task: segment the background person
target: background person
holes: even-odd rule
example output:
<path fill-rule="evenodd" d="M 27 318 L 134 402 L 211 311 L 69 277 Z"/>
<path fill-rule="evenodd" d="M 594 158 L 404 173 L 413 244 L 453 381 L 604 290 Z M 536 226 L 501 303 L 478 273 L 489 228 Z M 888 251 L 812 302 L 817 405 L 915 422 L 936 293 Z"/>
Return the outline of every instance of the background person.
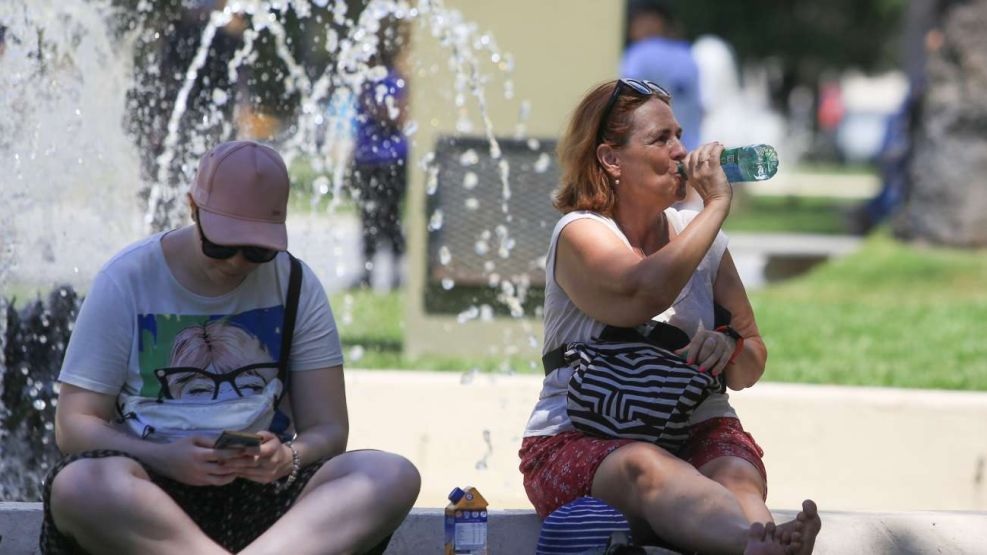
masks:
<path fill-rule="evenodd" d="M 365 82 L 357 100 L 356 133 L 353 157 L 352 184 L 360 211 L 362 229 L 364 265 L 358 285 L 369 287 L 372 283 L 375 256 L 380 242 L 389 244 L 392 255 L 392 272 L 387 286 L 397 288 L 401 282 L 400 266 L 405 250 L 405 239 L 401 224 L 401 205 L 407 186 L 408 142 L 403 130 L 407 116 L 408 82 L 403 68 L 408 34 L 406 24 L 398 20 L 383 20 L 379 36 L 378 51 L 367 65 L 383 67 L 387 72 L 383 77 Z"/>
<path fill-rule="evenodd" d="M 117 405 L 123 397 L 157 399 L 162 386 L 154 372 L 170 363 L 176 343 L 190 327 L 219 350 L 222 334 L 206 334 L 204 322 L 220 319 L 247 331 L 265 347 L 253 349 L 257 364 L 280 358 L 286 288 L 290 271 L 285 223 L 290 181 L 283 160 L 272 148 L 240 140 L 219 145 L 203 157 L 188 199 L 195 224 L 153 235 L 124 249 L 110 260 L 96 276 L 76 322 L 59 378 L 61 385 L 56 415 L 56 440 L 65 457 L 46 479 L 45 514 L 41 543 L 43 552 L 140 553 L 303 553 L 382 552 L 389 534 L 401 523 L 417 497 L 421 479 L 411 463 L 398 455 L 369 450 L 347 452 L 348 421 L 339 337 L 326 295 L 316 276 L 305 264 L 288 372 L 289 391 L 279 407 L 293 422 L 292 442 L 263 430 L 261 446 L 253 449 L 213 449 L 214 438 L 197 434 L 166 442 L 145 441 L 118 425 Z M 249 401 L 259 388 L 240 387 L 233 403 Z M 220 412 L 231 406 L 223 395 L 206 405 Z M 194 406 L 205 422 L 211 416 L 200 398 Z"/>
<path fill-rule="evenodd" d="M 649 80 L 659 84 L 671 93 L 674 98 L 673 111 L 683 130 L 682 141 L 689 152 L 699 146 L 703 119 L 700 72 L 690 43 L 682 37 L 682 31 L 670 2 L 659 0 L 631 0 L 628 4 L 628 19 L 627 36 L 629 44 L 622 58 L 620 72 L 621 77 L 643 80 Z M 699 196 L 690 189 L 679 207 L 697 209 L 702 208 Z"/>
<path fill-rule="evenodd" d="M 732 190 L 719 164 L 720 143 L 708 143 L 689 153 L 681 141 L 683 131 L 672 112 L 668 93 L 650 83 L 621 80 L 596 87 L 580 102 L 558 147 L 563 180 L 555 196 L 555 206 L 564 214 L 554 229 L 546 263 L 545 321 L 545 354 L 565 343 L 592 341 L 606 325 L 643 328 L 655 320 L 678 327 L 691 337 L 683 356 L 702 371 L 725 375 L 727 386 L 736 391 L 754 385 L 763 373 L 767 354 L 745 291 L 720 229 L 730 210 Z M 708 553 L 740 553 L 751 542 L 753 526 L 773 522 L 765 503 L 767 489 L 761 449 L 741 425 L 725 394 L 712 394 L 691 414 L 689 439 L 677 454 L 647 442 L 589 436 L 576 430 L 566 413 L 566 388 L 574 369 L 564 366 L 549 373 L 525 431 L 520 456 L 526 491 L 541 518 L 581 495 L 591 495 L 620 510 L 628 518 L 637 539 L 654 534 L 680 548 Z M 806 501 L 798 519 L 772 530 L 764 552 L 810 551 L 821 524 L 814 503 Z M 739 351 L 734 337 L 714 330 L 714 302 L 732 312 L 732 327 L 745 339 Z M 705 206 L 700 212 L 675 210 L 671 205 L 684 199 L 688 186 L 697 190 Z M 689 177 L 688 184 L 676 171 L 677 162 L 685 163 Z"/>
<path fill-rule="evenodd" d="M 674 99 L 673 111 L 683 130 L 682 141 L 687 150 L 691 151 L 699 146 L 703 113 L 700 85 L 700 72 L 689 42 L 683 38 L 681 29 L 670 2 L 658 0 L 631 0 L 628 4 L 628 19 L 627 36 L 629 45 L 622 56 L 620 71 L 621 77 L 643 80 L 649 80 L 659 84 L 671 93 Z"/>

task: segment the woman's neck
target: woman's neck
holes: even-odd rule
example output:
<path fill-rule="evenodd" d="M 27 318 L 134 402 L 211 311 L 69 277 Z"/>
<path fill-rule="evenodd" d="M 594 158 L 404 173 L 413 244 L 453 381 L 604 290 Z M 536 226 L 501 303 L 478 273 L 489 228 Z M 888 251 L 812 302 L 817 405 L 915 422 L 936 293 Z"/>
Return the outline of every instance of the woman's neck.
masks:
<path fill-rule="evenodd" d="M 615 212 L 614 219 L 632 247 L 646 256 L 662 248 L 670 239 L 667 217 L 664 210 L 657 213 L 651 212 L 637 212 L 631 211 Z"/>

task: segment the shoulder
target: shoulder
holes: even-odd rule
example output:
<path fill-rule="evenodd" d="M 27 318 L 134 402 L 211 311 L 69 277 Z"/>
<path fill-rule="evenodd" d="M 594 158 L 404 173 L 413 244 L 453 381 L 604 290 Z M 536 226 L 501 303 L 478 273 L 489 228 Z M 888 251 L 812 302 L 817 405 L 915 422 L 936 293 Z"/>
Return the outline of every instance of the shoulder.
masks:
<path fill-rule="evenodd" d="M 96 279 L 109 279 L 113 281 L 121 282 L 140 277 L 150 271 L 159 271 L 160 265 L 164 260 L 160 243 L 161 239 L 166 232 L 160 232 L 130 244 L 119 251 L 104 264 L 96 275 Z"/>
<path fill-rule="evenodd" d="M 610 218 L 594 212 L 588 211 L 572 211 L 562 216 L 557 222 L 553 231 L 553 237 L 557 237 L 567 228 L 575 222 L 579 222 L 578 227 L 600 228 L 600 226 L 615 230 L 617 229 L 615 222 Z"/>
<path fill-rule="evenodd" d="M 278 255 L 277 259 L 275 260 L 276 270 L 278 274 L 278 282 L 288 284 L 290 280 L 292 266 L 291 261 L 292 258 L 297 261 L 299 269 L 301 273 L 301 295 L 306 297 L 314 295 L 325 298 L 325 290 L 321 281 L 316 273 L 305 261 L 286 252 Z"/>
<path fill-rule="evenodd" d="M 554 235 L 555 241 L 564 241 L 571 244 L 577 244 L 576 248 L 580 250 L 598 246 L 608 248 L 613 247 L 615 243 L 628 244 L 626 239 L 613 219 L 594 212 L 584 211 L 570 212 L 557 223 Z"/>
<path fill-rule="evenodd" d="M 577 210 L 564 214 L 558 221 L 555 227 L 556 231 L 560 230 L 573 222 L 580 220 L 592 220 L 607 225 L 614 225 L 612 219 L 608 217 L 595 212 L 583 210 Z"/>

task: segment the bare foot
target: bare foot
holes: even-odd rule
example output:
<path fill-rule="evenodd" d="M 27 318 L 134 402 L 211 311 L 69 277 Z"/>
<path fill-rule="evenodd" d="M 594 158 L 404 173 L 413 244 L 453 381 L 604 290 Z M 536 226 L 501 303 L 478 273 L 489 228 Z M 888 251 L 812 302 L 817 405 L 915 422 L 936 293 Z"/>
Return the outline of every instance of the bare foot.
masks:
<path fill-rule="evenodd" d="M 748 541 L 744 551 L 744 555 L 786 555 L 787 551 L 778 535 L 778 531 L 773 523 L 764 524 L 756 522 L 751 525 L 748 534 Z"/>
<path fill-rule="evenodd" d="M 813 550 L 815 540 L 821 528 L 821 520 L 815 503 L 811 500 L 805 500 L 802 505 L 803 509 L 797 514 L 796 519 L 777 526 L 776 535 L 782 543 L 788 547 L 787 552 L 791 555 L 810 555 Z"/>

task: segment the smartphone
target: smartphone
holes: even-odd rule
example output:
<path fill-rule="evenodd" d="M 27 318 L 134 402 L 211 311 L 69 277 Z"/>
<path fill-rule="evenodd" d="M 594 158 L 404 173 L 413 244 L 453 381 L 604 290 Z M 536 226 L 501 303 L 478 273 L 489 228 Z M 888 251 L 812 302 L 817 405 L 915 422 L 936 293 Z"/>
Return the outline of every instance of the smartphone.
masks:
<path fill-rule="evenodd" d="M 214 444 L 214 448 L 219 449 L 240 448 L 259 447 L 263 439 L 257 434 L 232 431 L 226 430 L 221 434 Z"/>

